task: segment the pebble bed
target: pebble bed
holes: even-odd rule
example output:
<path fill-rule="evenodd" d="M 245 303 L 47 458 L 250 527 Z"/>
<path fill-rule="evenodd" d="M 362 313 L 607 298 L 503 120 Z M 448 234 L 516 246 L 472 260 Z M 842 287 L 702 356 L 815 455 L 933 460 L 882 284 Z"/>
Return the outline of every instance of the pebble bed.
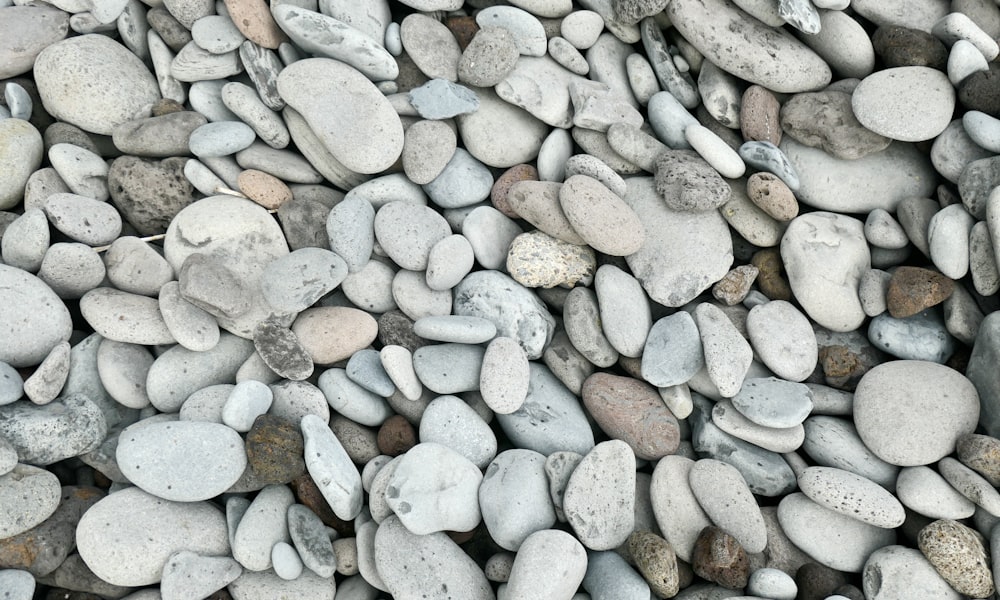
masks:
<path fill-rule="evenodd" d="M 0 4 L 0 599 L 613 600 L 756 598 L 778 600 L 936 600 L 995 597 L 1000 574 L 1000 66 L 1000 7 L 990 0 L 7 0 Z"/>

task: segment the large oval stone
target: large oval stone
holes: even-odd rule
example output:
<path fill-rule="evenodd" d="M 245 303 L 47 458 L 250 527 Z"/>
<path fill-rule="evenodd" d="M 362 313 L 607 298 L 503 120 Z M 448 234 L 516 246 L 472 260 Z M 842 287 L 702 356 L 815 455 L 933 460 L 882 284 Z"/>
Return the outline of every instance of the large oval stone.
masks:
<path fill-rule="evenodd" d="M 907 66 L 881 70 L 863 79 L 852 95 L 853 112 L 862 125 L 874 132 L 893 139 L 912 142 L 932 139 L 942 132 L 950 123 L 955 104 L 955 91 L 947 76 L 940 70 L 922 66 Z"/>
<path fill-rule="evenodd" d="M 347 168 L 358 173 L 378 173 L 390 167 L 401 155 L 404 136 L 400 119 L 390 103 L 372 82 L 354 68 L 333 59 L 315 58 L 297 61 L 283 70 L 278 78 L 278 91 L 284 100 L 304 117 L 310 128 L 335 158 Z"/>
<path fill-rule="evenodd" d="M 177 421 L 179 422 L 139 423 L 121 433 L 116 454 L 118 465 L 131 482 L 148 492 L 161 498 L 181 502 L 192 502 L 210 499 L 224 492 L 241 477 L 247 463 L 243 440 L 236 431 L 222 424 L 196 421 Z"/>
<path fill-rule="evenodd" d="M 104 35 L 89 34 L 63 40 L 48 47 L 39 54 L 34 65 L 34 73 L 39 95 L 46 110 L 57 119 L 71 123 L 89 132 L 110 136 L 116 126 L 131 120 L 149 105 L 160 99 L 160 91 L 155 77 L 141 60 L 121 44 Z"/>
<path fill-rule="evenodd" d="M 213 505 L 205 502 L 180 503 L 163 500 L 134 486 L 109 495 L 90 508 L 81 519 L 77 529 L 77 549 L 83 560 L 96 576 L 109 583 L 121 586 L 143 586 L 160 582 L 163 569 L 171 555 L 179 551 L 186 550 L 204 555 L 229 555 L 230 547 L 225 515 Z"/>
<path fill-rule="evenodd" d="M 815 90 L 828 84 L 832 77 L 831 69 L 818 55 L 785 31 L 770 27 L 749 16 L 728 0 L 678 0 L 670 3 L 666 11 L 671 21 L 684 38 L 720 69 L 776 92 L 790 93 Z"/>

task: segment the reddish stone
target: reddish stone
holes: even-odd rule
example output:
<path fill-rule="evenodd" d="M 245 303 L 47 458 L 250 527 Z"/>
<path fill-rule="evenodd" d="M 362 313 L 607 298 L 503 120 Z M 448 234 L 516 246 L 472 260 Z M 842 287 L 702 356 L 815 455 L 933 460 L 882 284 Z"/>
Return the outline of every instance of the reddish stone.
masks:
<path fill-rule="evenodd" d="M 585 406 L 604 432 L 611 437 L 626 442 L 633 450 L 637 457 L 648 460 L 655 460 L 675 452 L 680 442 L 680 432 L 677 420 L 663 402 L 655 388 L 637 379 L 605 373 L 596 373 L 587 378 L 582 387 L 582 395 Z"/>
<path fill-rule="evenodd" d="M 741 589 L 747 586 L 749 575 L 749 558 L 745 550 L 733 536 L 714 526 L 710 526 L 703 529 L 696 541 L 692 556 L 692 567 L 696 575 L 729 589 Z"/>
<path fill-rule="evenodd" d="M 417 444 L 417 433 L 414 427 L 401 415 L 394 415 L 385 421 L 379 429 L 377 441 L 379 450 L 382 454 L 394 457 L 404 453 Z"/>
<path fill-rule="evenodd" d="M 888 311 L 893 318 L 905 318 L 919 313 L 928 308 L 941 303 L 951 295 L 954 289 L 954 281 L 940 273 L 932 270 L 917 267 L 901 266 L 894 271 L 890 279 L 886 295 Z"/>

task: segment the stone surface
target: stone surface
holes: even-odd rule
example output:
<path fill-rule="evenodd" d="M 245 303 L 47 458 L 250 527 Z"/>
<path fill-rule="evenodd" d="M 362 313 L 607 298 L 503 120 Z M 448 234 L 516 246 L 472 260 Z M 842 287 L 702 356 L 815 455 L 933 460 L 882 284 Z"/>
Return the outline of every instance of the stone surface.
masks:
<path fill-rule="evenodd" d="M 957 592 L 974 597 L 986 597 L 993 593 L 994 589 L 987 552 L 975 531 L 957 522 L 948 520 L 938 520 L 921 529 L 917 539 L 920 550 L 942 578 L 950 584 Z"/>
<path fill-rule="evenodd" d="M 933 138 L 943 131 L 951 119 L 955 101 L 955 90 L 941 71 L 927 67 L 910 66 L 887 69 L 865 78 L 854 91 L 851 100 L 853 111 L 859 122 L 868 129 L 889 138 L 905 141 L 920 141 Z M 911 91 L 921 89 L 919 99 Z"/>
<path fill-rule="evenodd" d="M 664 404 L 653 388 L 638 380 L 606 373 L 597 373 L 587 378 L 583 385 L 582 394 L 584 406 L 602 429 L 610 436 L 628 444 L 637 457 L 648 460 L 656 460 L 676 451 L 680 441 L 680 432 L 676 418 Z"/>
<path fill-rule="evenodd" d="M 692 557 L 692 568 L 695 574 L 709 581 L 730 589 L 739 589 L 746 586 L 749 576 L 749 558 L 746 552 L 735 538 L 718 527 L 710 526 L 702 530 L 697 539 Z"/>
<path fill-rule="evenodd" d="M 635 486 L 634 455 L 630 447 L 620 440 L 611 440 L 597 445 L 585 455 L 570 477 L 563 500 L 563 509 L 569 523 L 582 543 L 591 550 L 608 550 L 623 544 L 634 529 L 634 494 Z"/>

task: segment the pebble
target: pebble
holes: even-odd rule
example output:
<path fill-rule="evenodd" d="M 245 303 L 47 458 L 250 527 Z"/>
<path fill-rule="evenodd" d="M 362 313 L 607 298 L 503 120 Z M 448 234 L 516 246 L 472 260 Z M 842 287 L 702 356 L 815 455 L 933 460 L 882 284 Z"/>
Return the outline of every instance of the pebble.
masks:
<path fill-rule="evenodd" d="M 696 541 L 692 557 L 691 566 L 695 574 L 711 582 L 716 583 L 725 588 L 736 590 L 746 587 L 749 576 L 749 558 L 746 552 L 735 538 L 720 528 L 713 526 L 709 526 L 702 530 Z"/>
<path fill-rule="evenodd" d="M 957 599 L 962 596 L 944 580 L 934 567 L 918 550 L 898 545 L 891 545 L 877 550 L 869 557 L 862 572 L 865 595 L 872 598 L 907 598 L 913 589 L 927 590 L 923 593 L 944 599 Z"/>
<path fill-rule="evenodd" d="M 989 70 L 988 63 L 982 53 L 971 43 L 965 40 L 957 40 L 949 52 L 947 64 L 947 72 L 949 79 L 954 86 L 958 87 L 967 77 L 976 72 Z"/>
<path fill-rule="evenodd" d="M 488 345 L 481 364 L 479 389 L 487 406 L 496 413 L 509 414 L 519 409 L 527 396 L 530 379 L 529 365 L 526 354 L 513 338 L 505 337 L 495 337 Z"/>
<path fill-rule="evenodd" d="M 502 453 L 490 462 L 485 472 L 479 492 L 479 502 L 482 510 L 483 520 L 492 539 L 502 548 L 516 552 L 528 537 L 533 533 L 551 528 L 556 522 L 556 514 L 549 495 L 549 484 L 545 470 L 546 460 L 543 455 L 529 450 L 513 449 Z"/>
<path fill-rule="evenodd" d="M 821 148 L 835 157 L 845 159 L 857 159 L 882 150 L 888 146 L 891 140 L 866 129 L 857 119 L 853 112 L 851 95 L 843 92 L 827 91 L 821 92 L 797 94 L 781 106 L 781 126 L 788 135 L 800 143 L 810 146 Z"/>
<path fill-rule="evenodd" d="M 462 51 L 453 34 L 440 22 L 426 15 L 416 14 L 407 15 L 400 23 L 400 34 L 403 48 L 421 72 L 430 79 L 438 78 L 453 81 L 458 81 L 458 68 Z"/>
<path fill-rule="evenodd" d="M 642 355 L 641 371 L 643 379 L 660 388 L 669 387 L 685 383 L 705 365 L 701 349 L 701 341 L 695 321 L 688 312 L 680 311 L 674 314 L 657 320 L 649 331 Z"/>
<path fill-rule="evenodd" d="M 412 448 L 402 456 L 392 473 L 386 493 L 386 501 L 408 531 L 416 535 L 425 535 L 446 530 L 461 531 L 471 531 L 482 519 L 478 501 L 478 490 L 483 477 L 476 465 L 454 450 L 437 443 L 423 442 Z"/>
<path fill-rule="evenodd" d="M 272 569 L 271 550 L 276 543 L 290 541 L 286 519 L 287 510 L 294 502 L 291 491 L 286 486 L 270 485 L 261 490 L 238 520 L 232 542 L 232 555 L 245 569 L 253 571 Z"/>
<path fill-rule="evenodd" d="M 19 462 L 43 466 L 91 451 L 98 447 L 107 434 L 107 424 L 100 407 L 83 394 L 67 393 L 61 398 L 40 407 L 24 399 L 0 407 L 0 434 L 17 450 Z"/>
<path fill-rule="evenodd" d="M 209 595 L 223 588 L 237 579 L 243 571 L 239 563 L 230 557 L 214 556 L 203 556 L 187 550 L 182 550 L 170 556 L 164 567 L 163 577 L 160 583 L 160 594 L 166 598 L 178 598 L 202 595 Z"/>
<path fill-rule="evenodd" d="M 943 363 L 954 354 L 955 346 L 954 339 L 948 332 L 940 313 L 931 309 L 903 319 L 896 319 L 885 313 L 876 316 L 869 325 L 868 335 L 875 347 L 903 359 L 928 361 L 938 363 Z"/>
<path fill-rule="evenodd" d="M 5 593 L 13 600 L 29 599 L 33 597 L 36 585 L 34 577 L 29 572 L 12 569 L 4 569 L 0 571 L 0 583 L 7 592 Z"/>
<path fill-rule="evenodd" d="M 14 466 L 12 470 L 0 476 L 0 497 L 8 509 L 0 520 L 0 534 L 5 538 L 16 536 L 33 528 L 49 518 L 56 510 L 61 498 L 60 485 L 58 479 L 51 473 L 44 469 L 24 464 Z"/>
<path fill-rule="evenodd" d="M 604 27 L 604 21 L 600 14 L 591 10 L 576 10 L 564 16 L 560 24 L 560 35 L 578 49 L 583 50 L 589 49 L 596 42 Z"/>
<path fill-rule="evenodd" d="M 353 519 L 361 511 L 363 491 L 360 474 L 345 451 L 343 446 L 323 419 L 313 414 L 303 416 L 300 423 L 304 440 L 306 469 L 317 484 L 323 496 L 338 517 L 345 520 Z"/>
<path fill-rule="evenodd" d="M 905 141 L 921 141 L 933 138 L 943 131 L 950 121 L 955 101 L 954 88 L 941 71 L 927 67 L 910 66 L 887 69 L 863 79 L 854 92 L 851 99 L 852 107 L 859 122 L 868 129 L 889 138 Z M 914 103 L 913 96 L 908 90 L 924 89 L 929 95 Z"/>
<path fill-rule="evenodd" d="M 210 556 L 228 555 L 230 550 L 225 519 L 222 513 L 212 505 L 204 502 L 173 502 L 156 497 L 136 487 L 112 493 L 96 503 L 82 517 L 77 528 L 77 549 L 89 569 L 103 581 L 119 586 L 143 586 L 160 582 L 165 565 L 177 551 L 187 551 Z M 156 514 L 157 518 L 153 520 L 146 518 L 146 514 Z M 130 557 L 128 561 L 121 561 L 122 556 Z"/>
<path fill-rule="evenodd" d="M 775 377 L 747 379 L 737 394 L 732 397 L 733 406 L 749 419 L 757 424 L 778 429 L 792 427 L 801 424 L 813 409 L 810 389 L 803 384 L 791 382 Z"/>
<path fill-rule="evenodd" d="M 334 582 L 332 578 L 321 578 L 309 571 L 305 572 L 297 579 L 290 581 L 282 579 L 273 570 L 269 569 L 264 571 L 257 572 L 250 570 L 244 570 L 242 574 L 226 588 L 235 600 L 250 600 L 257 597 L 280 597 L 284 595 L 291 597 L 308 597 L 320 600 L 333 600 Z"/>
<path fill-rule="evenodd" d="M 108 164 L 101 157 L 87 149 L 68 143 L 56 143 L 49 147 L 47 155 L 52 166 L 63 181 L 73 193 L 100 201 L 107 201 L 109 194 L 106 179 L 108 172 Z"/>
<path fill-rule="evenodd" d="M 699 213 L 680 213 L 667 207 L 657 192 L 652 178 L 637 177 L 630 180 L 628 191 L 624 199 L 639 218 L 645 231 L 645 239 L 638 251 L 625 257 L 632 273 L 640 282 L 651 300 L 670 307 L 679 307 L 691 301 L 725 275 L 732 264 L 732 242 L 726 222 L 716 210 Z"/>
<path fill-rule="evenodd" d="M 806 419 L 804 425 L 807 434 L 802 448 L 818 465 L 841 468 L 867 478 L 888 489 L 893 487 L 899 468 L 884 461 L 872 452 L 862 441 L 853 423 L 837 417 L 821 415 L 815 415 Z"/>
<path fill-rule="evenodd" d="M 63 40 L 48 46 L 38 54 L 34 62 L 34 73 L 39 95 L 47 112 L 63 121 L 76 125 L 88 132 L 111 136 L 115 127 L 131 119 L 147 105 L 159 100 L 159 90 L 155 79 L 141 60 L 116 41 L 101 35 L 89 34 Z M 99 61 L 94 62 L 93 57 L 100 57 Z"/>
<path fill-rule="evenodd" d="M 671 209 L 684 212 L 702 212 L 717 209 L 729 200 L 731 191 L 729 186 L 712 166 L 693 151 L 683 150 L 667 150 L 659 155 L 655 164 L 655 178 L 657 191 Z"/>
<path fill-rule="evenodd" d="M 24 381 L 24 393 L 34 404 L 41 405 L 49 403 L 57 397 L 65 384 L 70 368 L 70 346 L 68 342 L 63 342 L 56 346 L 44 360 L 36 368 L 33 374 Z"/>
<path fill-rule="evenodd" d="M 685 1 L 669 5 L 666 11 L 674 25 L 683 36 L 709 60 L 720 68 L 752 83 L 758 84 L 771 90 L 785 93 L 809 91 L 825 86 L 831 79 L 830 67 L 821 58 L 793 38 L 779 35 L 772 29 L 756 21 L 745 21 L 736 7 L 720 1 L 714 1 L 703 5 Z M 772 48 L 769 54 L 761 49 L 766 46 Z M 717 38 L 714 45 L 710 40 Z"/>
<path fill-rule="evenodd" d="M 957 522 L 948 520 L 937 520 L 921 529 L 917 537 L 917 542 L 920 550 L 941 577 L 959 593 L 975 597 L 987 597 L 995 591 L 987 552 L 982 541 L 977 536 L 977 532 Z"/>
<path fill-rule="evenodd" d="M 932 519 L 966 519 L 974 514 L 976 505 L 958 491 L 934 469 L 926 466 L 917 466 L 901 468 L 896 483 L 896 496 L 902 504 L 911 510 Z"/>
<path fill-rule="evenodd" d="M 750 553 L 762 552 L 766 544 L 767 536 L 763 518 L 743 477 L 734 467 L 726 463 L 712 459 L 702 459 L 695 462 L 689 473 L 689 481 L 691 489 L 702 508 L 714 524 L 733 536 L 744 550 Z"/>
<path fill-rule="evenodd" d="M 891 529 L 901 526 L 905 518 L 902 504 L 890 493 L 870 480 L 841 469 L 826 467 L 809 467 L 798 476 L 799 486 L 802 492 L 812 500 L 824 507 L 847 515 L 877 527 Z"/>
<path fill-rule="evenodd" d="M 300 312 L 313 305 L 321 298 L 334 289 L 347 277 L 348 269 L 347 263 L 337 254 L 320 248 L 301 248 L 270 263 L 261 274 L 261 286 L 264 297 L 270 305 L 283 312 Z"/>
<path fill-rule="evenodd" d="M 947 457 L 939 463 L 938 469 L 940 473 L 953 488 L 987 512 L 992 515 L 1000 511 L 1000 494 L 995 494 L 995 490 L 985 478 L 951 457 Z"/>
<path fill-rule="evenodd" d="M 762 568 L 754 571 L 750 576 L 746 591 L 754 595 L 779 600 L 793 600 L 798 593 L 798 589 L 793 578 L 784 572 L 774 568 Z"/>
<path fill-rule="evenodd" d="M 14 6 L 6 5 L 4 13 L 4 25 L 1 37 L 6 40 L 0 49 L 0 61 L 4 66 L 0 73 L 0 77 L 7 79 L 30 71 L 39 53 L 49 46 L 65 38 L 69 29 L 69 17 L 65 12 L 45 6 Z"/>
<path fill-rule="evenodd" d="M 714 383 L 722 397 L 731 398 L 739 393 L 752 361 L 752 348 L 720 308 L 713 304 L 702 302 L 695 307 L 694 316 L 701 339 L 706 371 L 710 380 Z"/>
<path fill-rule="evenodd" d="M 563 510 L 571 527 L 583 545 L 592 550 L 608 550 L 623 544 L 634 529 L 634 495 L 635 485 L 634 454 L 627 444 L 619 440 L 611 440 L 597 445 L 585 455 L 570 477 L 563 500 Z"/>
<path fill-rule="evenodd" d="M 165 232 L 172 219 L 186 206 L 194 201 L 194 189 L 185 176 L 185 164 L 190 161 L 181 157 L 166 158 L 160 161 L 152 161 L 130 156 L 122 156 L 112 162 L 108 174 L 108 184 L 112 199 L 122 213 L 122 217 L 142 235 L 153 235 Z"/>
<path fill-rule="evenodd" d="M 566 287 L 592 280 L 596 266 L 594 251 L 587 246 L 575 245 L 553 237 L 541 231 L 518 234 L 510 243 L 506 259 L 506 270 L 518 283 L 530 288 L 551 288 L 557 286 Z"/>
<path fill-rule="evenodd" d="M 775 300 L 753 307 L 747 316 L 746 324 L 749 340 L 759 359 L 777 375 L 790 381 L 803 381 L 814 371 L 818 358 L 818 346 L 807 318 L 795 307 L 790 303 L 782 300 Z"/>
<path fill-rule="evenodd" d="M 792 452 L 801 446 L 804 439 L 804 429 L 801 425 L 788 428 L 777 428 L 765 427 L 751 421 L 734 408 L 731 401 L 724 400 L 716 403 L 712 411 L 712 421 L 719 429 L 733 436 L 773 452 Z"/>
<path fill-rule="evenodd" d="M 328 151 L 346 168 L 359 173 L 375 173 L 385 170 L 401 155 L 403 144 L 403 130 L 398 117 L 389 103 L 374 84 L 348 65 L 326 58 L 316 58 L 299 61 L 281 71 L 278 81 L 278 90 L 289 106 L 299 112 Z M 325 87 L 315 88 L 321 81 L 339 80 L 342 84 L 336 88 Z M 334 114 L 325 109 L 329 106 L 337 106 L 341 109 Z"/>
<path fill-rule="evenodd" d="M 421 442 L 431 442 L 443 445 L 459 453 L 480 468 L 486 467 L 495 457 L 497 450 L 496 437 L 487 424 L 470 406 L 456 396 L 445 395 L 437 397 L 428 404 L 421 418 L 419 426 L 419 438 Z"/>
<path fill-rule="evenodd" d="M 895 543 L 896 535 L 895 530 L 879 528 L 820 506 L 801 493 L 793 493 L 782 499 L 778 507 L 778 518 L 782 528 L 795 545 L 804 550 L 808 555 L 821 564 L 837 570 L 856 573 L 862 571 L 866 559 L 876 549 Z M 830 539 L 839 540 L 836 544 L 829 544 Z"/>
<path fill-rule="evenodd" d="M 325 371 L 321 374 L 317 384 L 326 397 L 328 402 L 333 409 L 346 417 L 363 425 L 374 427 L 379 425 L 392 415 L 392 411 L 383 397 L 368 390 L 351 379 L 345 369 L 333 368 Z"/>
<path fill-rule="evenodd" d="M 958 438 L 974 429 L 979 417 L 978 395 L 968 379 L 948 367 L 924 361 L 905 360 L 886 363 L 872 369 L 859 381 L 854 400 L 854 416 L 859 434 L 866 444 L 876 455 L 890 463 L 905 466 L 930 464 L 953 452 Z M 935 389 L 939 390 L 930 402 L 919 401 Z M 939 403 L 938 398 L 949 398 L 946 404 Z"/>

